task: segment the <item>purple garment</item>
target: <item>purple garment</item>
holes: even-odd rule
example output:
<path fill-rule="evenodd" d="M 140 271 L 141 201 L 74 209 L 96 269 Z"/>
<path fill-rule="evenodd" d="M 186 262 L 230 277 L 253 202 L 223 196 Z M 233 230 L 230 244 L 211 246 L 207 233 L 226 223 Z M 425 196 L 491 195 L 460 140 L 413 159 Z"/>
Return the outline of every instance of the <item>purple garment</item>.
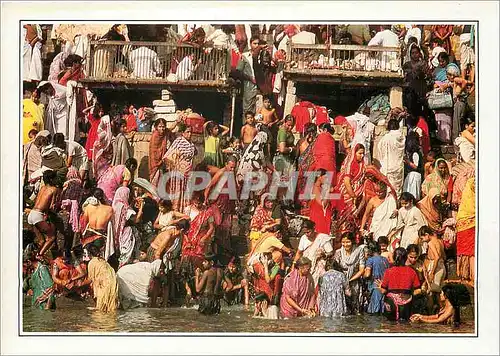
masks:
<path fill-rule="evenodd" d="M 314 283 L 311 273 L 306 276 L 302 276 L 296 268 L 284 281 L 283 289 L 283 293 L 281 297 L 280 305 L 281 313 L 284 318 L 292 318 L 300 316 L 298 311 L 297 311 L 287 302 L 286 298 L 287 296 L 293 299 L 298 306 L 303 309 L 307 309 L 312 308 L 315 304 L 315 298 Z"/>

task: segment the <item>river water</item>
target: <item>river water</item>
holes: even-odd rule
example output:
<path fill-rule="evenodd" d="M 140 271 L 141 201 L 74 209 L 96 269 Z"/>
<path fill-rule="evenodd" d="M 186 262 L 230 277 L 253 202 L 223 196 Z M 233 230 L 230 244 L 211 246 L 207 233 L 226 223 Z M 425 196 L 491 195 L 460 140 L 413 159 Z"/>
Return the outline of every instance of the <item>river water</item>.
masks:
<path fill-rule="evenodd" d="M 223 332 L 238 333 L 242 332 L 275 333 L 415 333 L 474 333 L 474 311 L 472 306 L 462 308 L 462 325 L 458 328 L 446 325 L 401 323 L 389 322 L 384 317 L 364 315 L 333 319 L 319 317 L 310 319 L 302 318 L 291 320 L 268 320 L 253 318 L 251 311 L 245 311 L 242 306 L 222 306 L 221 314 L 217 316 L 208 316 L 200 315 L 195 308 L 183 308 L 175 307 L 164 309 L 141 308 L 124 311 L 119 310 L 114 314 L 105 314 L 91 309 L 92 301 L 79 302 L 64 298 L 58 298 L 56 311 L 47 311 L 31 308 L 29 299 L 25 299 L 23 309 L 23 332 L 84 332 L 88 333 L 111 332 L 158 332 L 162 333 L 171 332 L 206 332 L 210 333 Z"/>

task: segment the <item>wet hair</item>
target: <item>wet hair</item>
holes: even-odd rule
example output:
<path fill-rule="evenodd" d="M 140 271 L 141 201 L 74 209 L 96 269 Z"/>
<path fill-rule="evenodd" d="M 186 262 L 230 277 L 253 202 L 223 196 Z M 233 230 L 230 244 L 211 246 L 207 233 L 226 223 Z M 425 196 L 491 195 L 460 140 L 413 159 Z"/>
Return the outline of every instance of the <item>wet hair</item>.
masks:
<path fill-rule="evenodd" d="M 380 254 L 381 250 L 379 245 L 374 241 L 368 241 L 368 242 L 366 245 L 370 254 L 374 254 L 375 253 Z"/>
<path fill-rule="evenodd" d="M 157 128 L 160 123 L 163 123 L 165 126 L 166 128 L 167 123 L 165 119 L 161 118 L 158 118 L 154 123 L 154 128 Z"/>
<path fill-rule="evenodd" d="M 304 134 L 305 136 L 310 135 L 316 135 L 317 133 L 317 125 L 313 123 L 307 123 L 304 127 Z"/>
<path fill-rule="evenodd" d="M 66 144 L 64 134 L 62 133 L 56 133 L 53 138 L 53 144 L 54 146 L 59 148 L 64 149 L 66 148 Z"/>
<path fill-rule="evenodd" d="M 331 134 L 334 134 L 335 132 L 334 128 L 332 127 L 330 123 L 324 123 L 319 126 L 320 131 L 321 130 L 324 130 Z"/>
<path fill-rule="evenodd" d="M 309 265 L 309 267 L 312 263 L 310 259 L 306 257 L 301 257 L 300 259 L 296 261 L 295 265 L 298 267 Z"/>
<path fill-rule="evenodd" d="M 100 188 L 95 188 L 92 194 L 92 196 L 98 200 L 101 204 L 105 204 L 107 201 L 107 199 L 105 195 L 103 190 Z"/>
<path fill-rule="evenodd" d="M 181 231 L 186 232 L 189 230 L 190 226 L 189 220 L 185 219 L 183 219 L 179 221 L 174 225 L 181 230 Z"/>
<path fill-rule="evenodd" d="M 388 245 L 389 245 L 389 241 L 387 236 L 379 236 L 378 241 L 379 246 L 383 244 Z"/>
<path fill-rule="evenodd" d="M 158 205 L 167 208 L 167 211 L 172 211 L 173 209 L 172 201 L 171 200 L 167 200 L 163 199 L 159 201 Z"/>
<path fill-rule="evenodd" d="M 454 309 L 454 325 L 457 326 L 460 324 L 460 307 L 471 304 L 471 299 L 469 291 L 466 286 L 458 283 L 448 283 L 443 286 L 441 290 L 445 296 L 451 303 Z"/>
<path fill-rule="evenodd" d="M 422 225 L 418 231 L 418 236 L 421 237 L 428 234 L 429 235 L 434 235 L 435 233 L 433 229 L 426 225 L 423 226 Z"/>
<path fill-rule="evenodd" d="M 356 238 L 354 233 L 350 231 L 349 231 L 341 234 L 341 240 L 346 239 L 350 240 L 354 245 L 356 242 Z"/>
<path fill-rule="evenodd" d="M 405 266 L 407 259 L 407 254 L 408 256 L 406 249 L 402 248 L 403 247 L 398 247 L 394 252 L 394 266 Z"/>
<path fill-rule="evenodd" d="M 416 244 L 410 244 L 406 249 L 408 255 L 413 252 L 414 252 L 418 255 L 420 255 L 420 249 L 418 245 Z"/>
<path fill-rule="evenodd" d="M 394 119 L 390 119 L 388 122 L 387 126 L 387 130 L 391 131 L 394 130 L 398 130 L 399 128 L 399 123 L 398 121 Z"/>
<path fill-rule="evenodd" d="M 43 182 L 51 186 L 56 186 L 57 184 L 57 174 L 56 172 L 52 170 L 48 170 L 48 171 L 43 172 Z"/>
<path fill-rule="evenodd" d="M 305 220 L 302 225 L 303 230 L 304 228 L 309 230 L 313 230 L 314 231 L 316 226 L 315 222 L 314 222 L 311 220 Z"/>
<path fill-rule="evenodd" d="M 127 169 L 132 170 L 131 168 L 134 167 L 138 168 L 138 163 L 136 159 L 134 158 L 128 158 L 125 163 L 126 168 L 129 168 Z"/>
<path fill-rule="evenodd" d="M 402 201 L 411 202 L 413 206 L 414 205 L 416 204 L 416 200 L 414 196 L 411 193 L 407 192 L 403 192 L 401 195 L 399 200 Z"/>
<path fill-rule="evenodd" d="M 444 52 L 440 52 L 438 55 L 438 60 L 444 60 L 449 63 L 450 60 L 449 57 L 448 53 Z"/>
<path fill-rule="evenodd" d="M 406 138 L 405 147 L 405 149 L 408 154 L 412 154 L 416 152 L 419 152 L 421 148 L 420 145 L 420 139 L 419 135 L 415 132 L 411 131 L 413 132 L 409 132 Z"/>

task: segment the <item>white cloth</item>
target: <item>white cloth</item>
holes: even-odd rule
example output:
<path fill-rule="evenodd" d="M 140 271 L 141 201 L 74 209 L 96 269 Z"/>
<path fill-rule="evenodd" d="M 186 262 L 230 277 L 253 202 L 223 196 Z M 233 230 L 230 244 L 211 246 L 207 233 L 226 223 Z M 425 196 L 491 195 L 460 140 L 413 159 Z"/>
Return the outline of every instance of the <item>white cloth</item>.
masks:
<path fill-rule="evenodd" d="M 303 257 L 306 257 L 312 262 L 311 267 L 311 274 L 313 278 L 315 287 L 317 285 L 320 277 L 326 272 L 325 268 L 326 262 L 323 258 L 319 258 L 318 253 L 319 249 L 323 249 L 328 254 L 334 251 L 331 242 L 332 237 L 326 234 L 322 233 L 318 233 L 316 237 L 312 242 L 308 239 L 306 235 L 302 236 L 299 242 L 298 250 L 303 252 Z"/>
<path fill-rule="evenodd" d="M 400 195 L 403 183 L 404 173 L 404 167 L 403 163 L 405 146 L 405 136 L 401 130 L 391 130 L 382 137 L 378 144 L 378 155 L 380 159 L 381 168 L 380 169 L 381 173 L 385 175 L 395 190 L 398 196 Z"/>
<path fill-rule="evenodd" d="M 409 173 L 408 174 L 404 181 L 403 188 L 403 192 L 407 192 L 413 195 L 417 201 L 420 200 L 421 196 L 421 190 L 422 178 L 421 173 L 413 171 Z"/>
<path fill-rule="evenodd" d="M 189 79 L 192 75 L 194 71 L 194 65 L 190 57 L 186 55 L 179 64 L 176 71 L 177 80 L 185 80 Z"/>
<path fill-rule="evenodd" d="M 361 114 L 356 112 L 356 113 L 346 118 L 351 127 L 355 130 L 355 133 L 351 143 L 351 147 L 355 147 L 358 143 L 362 144 L 365 148 L 365 154 L 364 159 L 366 164 L 371 164 L 371 158 L 370 147 L 375 127 L 375 125 L 370 121 L 368 116 Z"/>
<path fill-rule="evenodd" d="M 377 241 L 380 236 L 387 236 L 390 231 L 394 229 L 397 223 L 397 218 L 390 219 L 391 216 L 397 208 L 396 202 L 392 194 L 388 193 L 384 201 L 374 211 L 372 219 L 369 230 L 373 235 L 374 240 Z"/>
<path fill-rule="evenodd" d="M 394 47 L 399 47 L 399 39 L 397 35 L 395 33 L 388 29 L 376 33 L 376 34 L 370 41 L 367 46 L 373 46 Z"/>
<path fill-rule="evenodd" d="M 23 40 L 24 38 L 23 51 L 23 80 L 34 81 L 41 81 L 43 69 L 42 65 L 41 52 L 42 45 L 40 41 L 42 40 L 42 31 L 40 26 L 36 24 L 30 25 L 35 27 L 37 32 L 37 36 L 39 40 L 33 47 L 26 41 L 26 34 L 27 30 L 23 28 L 22 35 Z"/>
<path fill-rule="evenodd" d="M 460 156 L 464 162 L 469 162 L 474 159 L 475 159 L 475 147 L 470 141 L 465 138 L 461 136 L 460 136 L 455 139 L 455 145 L 459 148 L 459 152 Z"/>
<path fill-rule="evenodd" d="M 438 55 L 443 52 L 447 52 L 446 51 L 443 47 L 438 46 L 434 48 L 431 53 L 430 63 L 432 67 L 436 68 L 439 66 Z"/>
<path fill-rule="evenodd" d="M 418 231 L 422 226 L 427 225 L 427 221 L 421 212 L 416 206 L 412 206 L 409 210 L 403 207 L 399 209 L 398 214 L 398 222 L 396 228 L 397 229 L 403 228 L 401 235 L 401 239 L 399 245 L 399 247 L 407 248 L 410 244 L 415 244 L 418 239 Z"/>
<path fill-rule="evenodd" d="M 77 83 L 76 81 L 71 80 L 67 82 L 66 89 L 67 113 L 67 121 L 65 126 L 65 131 L 58 131 L 63 132 L 65 136 L 68 140 L 75 141 L 75 139 L 79 138 L 79 127 L 77 121 L 77 107 L 76 98 L 78 94 Z"/>
<path fill-rule="evenodd" d="M 404 40 L 405 44 L 409 44 L 408 43 L 409 38 L 414 37 L 416 38 L 418 42 L 417 44 L 420 46 L 421 40 L 421 30 L 417 27 L 412 28 L 408 29 Z"/>
<path fill-rule="evenodd" d="M 210 36 L 207 36 L 205 42 L 213 42 L 213 46 L 219 48 L 229 48 L 230 44 L 231 40 L 230 42 L 231 37 L 226 34 L 225 32 L 220 29 L 216 29 Z"/>
<path fill-rule="evenodd" d="M 160 61 L 156 52 L 146 47 L 140 47 L 130 52 L 129 57 L 129 61 L 132 68 L 132 76 L 136 78 L 154 78 L 162 72 L 162 67 Z"/>
<path fill-rule="evenodd" d="M 316 34 L 306 31 L 302 31 L 297 34 L 291 37 L 291 38 L 286 35 L 284 37 L 279 43 L 278 48 L 278 50 L 282 50 L 287 51 L 287 47 L 290 42 L 294 44 L 301 44 L 310 45 L 315 44 L 317 43 L 317 39 Z"/>
<path fill-rule="evenodd" d="M 50 82 L 55 91 L 54 95 L 49 98 L 48 104 L 46 107 L 46 113 L 45 128 L 50 132 L 52 136 L 56 133 L 60 132 L 64 134 L 69 139 L 66 135 L 66 131 L 68 114 L 67 91 L 66 87 L 56 83 Z M 39 86 L 40 87 L 48 82 L 41 82 Z"/>
<path fill-rule="evenodd" d="M 152 278 L 158 275 L 162 261 L 160 260 L 156 260 L 152 263 L 146 262 L 140 262 L 123 266 L 118 270 L 116 274 L 118 285 L 118 293 L 120 304 L 124 310 L 149 303 L 148 292 L 150 283 Z"/>
<path fill-rule="evenodd" d="M 80 171 L 84 171 L 88 170 L 88 158 L 87 153 L 84 147 L 78 143 L 73 141 L 66 140 L 67 148 L 67 153 L 68 158 L 73 157 L 72 161 L 72 165 L 76 170 Z"/>

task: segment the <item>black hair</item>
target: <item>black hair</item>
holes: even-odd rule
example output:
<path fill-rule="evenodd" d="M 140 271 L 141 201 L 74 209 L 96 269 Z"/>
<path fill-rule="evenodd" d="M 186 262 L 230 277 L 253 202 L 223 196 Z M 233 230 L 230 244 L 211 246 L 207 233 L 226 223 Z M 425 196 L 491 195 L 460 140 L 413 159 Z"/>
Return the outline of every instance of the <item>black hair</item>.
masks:
<path fill-rule="evenodd" d="M 206 127 L 206 133 L 207 135 L 211 135 L 212 134 L 212 130 L 216 127 L 219 127 L 219 125 L 215 122 L 212 121 L 208 123 Z"/>
<path fill-rule="evenodd" d="M 334 128 L 332 127 L 330 123 L 324 123 L 319 126 L 320 131 L 321 130 L 324 130 L 331 134 L 334 134 L 335 132 Z"/>
<path fill-rule="evenodd" d="M 350 240 L 354 245 L 356 242 L 355 234 L 353 232 L 349 231 L 341 234 L 341 240 L 345 238 L 349 240 Z"/>
<path fill-rule="evenodd" d="M 270 302 L 270 300 L 268 296 L 265 292 L 260 292 L 255 296 L 255 300 L 256 302 L 260 302 L 267 301 L 268 305 Z"/>
<path fill-rule="evenodd" d="M 423 226 L 422 225 L 418 231 L 418 236 L 421 237 L 428 234 L 429 235 L 434 235 L 435 233 L 433 229 L 426 225 Z"/>
<path fill-rule="evenodd" d="M 414 196 L 411 193 L 407 192 L 403 192 L 400 197 L 400 201 L 402 201 L 411 202 L 413 206 L 414 205 L 416 204 L 416 200 Z"/>
<path fill-rule="evenodd" d="M 168 211 L 172 211 L 173 209 L 172 201 L 171 200 L 167 200 L 163 199 L 158 202 L 159 207 L 160 206 L 163 206 L 167 208 Z"/>
<path fill-rule="evenodd" d="M 420 255 L 420 249 L 418 245 L 416 244 L 411 244 L 406 248 L 407 254 L 414 252 L 418 255 Z"/>
<path fill-rule="evenodd" d="M 316 226 L 315 222 L 314 222 L 311 220 L 305 220 L 302 225 L 302 228 L 309 229 L 307 230 L 312 230 L 314 231 Z"/>
<path fill-rule="evenodd" d="M 126 169 L 127 167 L 130 171 L 133 166 L 138 167 L 138 163 L 136 159 L 134 158 L 128 158 L 125 163 Z"/>
<path fill-rule="evenodd" d="M 144 243 L 140 246 L 139 251 L 142 252 L 147 253 L 147 252 L 149 248 L 150 244 L 146 243 Z"/>
<path fill-rule="evenodd" d="M 246 111 L 245 113 L 245 117 L 249 115 L 251 115 L 253 118 L 255 116 L 254 112 L 250 111 Z"/>
<path fill-rule="evenodd" d="M 454 325 L 457 326 L 460 324 L 460 307 L 471 304 L 471 299 L 469 291 L 466 286 L 456 283 L 449 283 L 442 286 L 442 291 L 445 296 L 451 303 L 454 309 Z"/>
<path fill-rule="evenodd" d="M 273 103 L 273 99 L 271 95 L 265 94 L 267 95 L 263 95 L 263 101 L 267 100 L 271 102 L 272 103 Z"/>
<path fill-rule="evenodd" d="M 179 122 L 177 125 L 178 132 L 183 133 L 185 132 L 189 129 L 191 129 L 191 126 L 188 125 L 184 122 Z"/>
<path fill-rule="evenodd" d="M 189 220 L 185 219 L 183 219 L 179 221 L 174 225 L 181 230 L 181 231 L 186 232 L 189 230 L 190 226 Z"/>
<path fill-rule="evenodd" d="M 48 185 L 52 186 L 56 186 L 57 184 L 57 174 L 55 171 L 51 170 L 46 170 L 48 171 L 43 172 L 43 182 Z"/>
<path fill-rule="evenodd" d="M 54 146 L 62 149 L 66 149 L 66 145 L 65 138 L 63 133 L 55 133 L 55 134 L 53 137 L 53 144 Z"/>
<path fill-rule="evenodd" d="M 382 244 L 389 245 L 389 241 L 387 236 L 379 236 L 378 241 L 379 247 Z"/>
<path fill-rule="evenodd" d="M 449 60 L 449 56 L 447 52 L 440 52 L 438 55 L 438 60 L 444 60 L 449 63 L 450 59 Z"/>
<path fill-rule="evenodd" d="M 475 119 L 474 118 L 469 116 L 465 116 L 461 121 L 462 126 L 462 130 L 465 130 L 467 126 L 468 126 L 473 123 L 475 123 Z"/>
<path fill-rule="evenodd" d="M 232 162 L 236 164 L 237 164 L 238 160 L 237 159 L 234 155 L 229 155 L 231 156 L 227 157 L 227 161 L 226 164 L 230 162 Z"/>
<path fill-rule="evenodd" d="M 418 39 L 416 37 L 412 36 L 408 38 L 408 46 L 412 43 L 414 43 L 418 45 Z"/>
<path fill-rule="evenodd" d="M 406 118 L 406 122 L 407 126 L 414 127 L 416 127 L 418 123 L 418 116 L 413 113 L 408 113 L 407 117 Z"/>
<path fill-rule="evenodd" d="M 98 247 L 93 244 L 88 244 L 86 248 L 88 252 L 88 254 L 92 257 L 100 257 L 100 251 Z"/>
<path fill-rule="evenodd" d="M 155 120 L 154 125 L 155 128 L 157 128 L 159 124 L 159 123 L 163 123 L 166 127 L 167 123 L 166 120 L 162 118 L 157 118 L 159 119 Z"/>
<path fill-rule="evenodd" d="M 253 35 L 250 39 L 250 43 L 256 40 L 260 41 L 259 42 L 259 45 L 261 40 L 259 35 Z"/>
<path fill-rule="evenodd" d="M 370 253 L 373 254 L 375 253 L 380 254 L 381 250 L 379 244 L 374 241 L 368 241 L 368 243 L 366 245 Z"/>
<path fill-rule="evenodd" d="M 290 121 L 295 122 L 295 118 L 290 114 L 289 114 L 285 116 L 284 121 L 285 122 L 286 122 Z"/>
<path fill-rule="evenodd" d="M 394 266 L 404 266 L 406 265 L 407 257 L 407 253 L 406 249 L 402 248 L 403 247 L 398 247 L 394 252 Z"/>
<path fill-rule="evenodd" d="M 399 123 L 398 121 L 394 119 L 390 119 L 387 125 L 387 130 L 391 131 L 394 130 L 398 130 L 399 128 Z"/>
<path fill-rule="evenodd" d="M 317 125 L 313 123 L 307 123 L 304 127 L 304 134 L 305 136 L 310 135 L 316 135 L 317 133 Z"/>
<path fill-rule="evenodd" d="M 74 63 L 81 64 L 83 60 L 84 59 L 80 56 L 75 54 L 70 54 L 63 62 L 64 66 L 68 68 L 68 67 L 72 67 Z"/>
<path fill-rule="evenodd" d="M 413 132 L 409 132 L 406 138 L 405 146 L 405 150 L 408 155 L 410 155 L 421 150 L 420 143 L 420 138 L 418 134 L 416 132 L 412 131 Z"/>
<path fill-rule="evenodd" d="M 95 188 L 92 194 L 92 196 L 98 200 L 101 204 L 105 204 L 107 201 L 107 199 L 105 195 L 103 190 L 100 188 Z"/>
<path fill-rule="evenodd" d="M 28 136 L 33 136 L 37 137 L 35 136 L 37 135 L 39 131 L 36 129 L 32 129 L 28 132 Z"/>

